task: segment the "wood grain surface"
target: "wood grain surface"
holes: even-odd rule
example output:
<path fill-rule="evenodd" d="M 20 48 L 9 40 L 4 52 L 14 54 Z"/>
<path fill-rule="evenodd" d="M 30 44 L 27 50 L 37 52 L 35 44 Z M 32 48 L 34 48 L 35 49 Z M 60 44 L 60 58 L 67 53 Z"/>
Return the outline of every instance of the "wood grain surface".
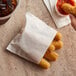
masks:
<path fill-rule="evenodd" d="M 44 4 L 42 0 L 21 0 L 20 7 L 17 8 L 17 9 L 12 16 L 9 21 L 5 24 L 1 26 L 0 27 L 0 76 L 76 76 L 76 31 L 74 31 L 74 29 L 70 26 L 72 25 L 69 25 L 63 28 L 59 29 L 56 28 L 54 23 Z M 54 28 L 60 32 L 62 33 L 63 37 L 64 47 L 60 51 L 56 51 L 58 52 L 60 56 L 58 60 L 55 62 L 50 63 L 52 64 L 51 68 L 47 69 L 49 70 L 44 70 L 42 69 L 38 66 L 23 59 L 13 54 L 9 53 L 6 49 L 6 48 L 9 43 L 13 38 L 20 30 L 23 25 L 24 27 L 25 21 L 24 15 L 26 11 L 28 11 L 32 13 L 41 19 L 45 22 L 50 26 Z"/>

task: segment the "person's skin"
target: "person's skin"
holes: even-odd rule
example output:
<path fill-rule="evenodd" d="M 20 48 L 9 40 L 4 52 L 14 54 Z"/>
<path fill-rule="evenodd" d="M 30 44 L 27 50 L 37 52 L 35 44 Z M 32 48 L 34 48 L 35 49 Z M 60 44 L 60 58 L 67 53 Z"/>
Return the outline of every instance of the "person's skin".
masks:
<path fill-rule="evenodd" d="M 76 31 L 76 17 L 72 15 L 70 15 L 71 23 L 71 24 Z"/>

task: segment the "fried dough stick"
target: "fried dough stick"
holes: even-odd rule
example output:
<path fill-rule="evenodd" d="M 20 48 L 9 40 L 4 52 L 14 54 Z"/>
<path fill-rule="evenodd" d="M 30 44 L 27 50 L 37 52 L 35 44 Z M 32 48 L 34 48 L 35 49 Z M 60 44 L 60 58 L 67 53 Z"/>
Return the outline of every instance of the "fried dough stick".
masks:
<path fill-rule="evenodd" d="M 62 7 L 61 7 L 66 13 L 71 14 L 75 16 L 76 16 L 76 6 L 72 6 L 71 4 L 66 3 L 62 4 Z"/>

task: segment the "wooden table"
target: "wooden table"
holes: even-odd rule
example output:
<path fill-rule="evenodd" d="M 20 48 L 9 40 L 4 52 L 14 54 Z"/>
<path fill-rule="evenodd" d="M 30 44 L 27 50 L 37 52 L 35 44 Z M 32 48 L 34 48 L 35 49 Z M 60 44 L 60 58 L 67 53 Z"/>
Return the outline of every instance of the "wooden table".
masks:
<path fill-rule="evenodd" d="M 76 76 L 76 33 L 70 25 L 63 28 L 59 29 L 56 28 L 54 23 L 44 4 L 42 0 L 21 0 L 21 4 L 19 8 L 16 11 L 9 21 L 5 24 L 1 26 L 0 27 L 0 76 Z M 55 62 L 53 62 L 51 68 L 47 70 L 44 70 L 40 68 L 36 65 L 25 60 L 15 55 L 10 53 L 6 50 L 5 50 L 8 44 L 13 38 L 20 30 L 23 25 L 25 24 L 25 20 L 24 17 L 25 11 L 29 11 L 44 21 L 50 26 L 56 29 L 62 33 L 63 35 L 63 39 L 64 45 L 63 49 L 62 49 L 59 51 L 58 52 L 60 56 L 58 60 Z"/>

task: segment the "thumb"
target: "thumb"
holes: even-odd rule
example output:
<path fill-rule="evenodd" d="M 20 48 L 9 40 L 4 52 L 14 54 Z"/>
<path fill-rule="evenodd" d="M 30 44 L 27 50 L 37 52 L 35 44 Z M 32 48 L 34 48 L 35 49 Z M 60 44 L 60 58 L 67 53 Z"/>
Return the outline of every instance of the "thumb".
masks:
<path fill-rule="evenodd" d="M 76 31 L 76 17 L 72 15 L 70 15 L 71 23 L 71 24 Z"/>
<path fill-rule="evenodd" d="M 76 17 L 71 14 L 70 15 L 69 14 L 71 21 L 75 21 L 76 19 Z"/>

